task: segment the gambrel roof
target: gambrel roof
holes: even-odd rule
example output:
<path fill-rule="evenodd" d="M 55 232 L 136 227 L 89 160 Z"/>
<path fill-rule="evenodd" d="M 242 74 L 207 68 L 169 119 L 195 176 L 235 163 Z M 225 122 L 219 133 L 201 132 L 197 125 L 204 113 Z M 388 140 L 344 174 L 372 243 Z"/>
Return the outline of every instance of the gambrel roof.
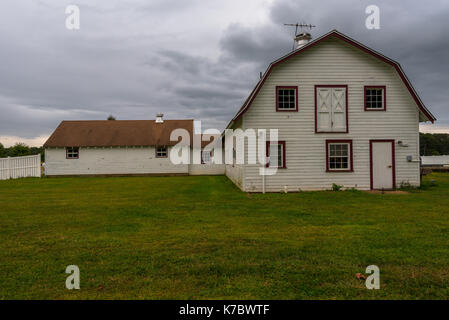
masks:
<path fill-rule="evenodd" d="M 334 37 L 343 41 L 369 54 L 394 67 L 403 82 L 407 88 L 418 107 L 424 119 L 433 123 L 436 119 L 432 114 L 425 106 L 410 82 L 399 63 L 368 47 L 345 35 L 336 30 L 334 30 L 314 40 L 271 63 L 263 75 L 242 106 L 226 128 L 228 128 L 244 114 L 249 108 L 262 87 L 265 81 L 272 71 L 274 67 L 290 58 L 295 56 L 318 44 L 327 39 Z"/>

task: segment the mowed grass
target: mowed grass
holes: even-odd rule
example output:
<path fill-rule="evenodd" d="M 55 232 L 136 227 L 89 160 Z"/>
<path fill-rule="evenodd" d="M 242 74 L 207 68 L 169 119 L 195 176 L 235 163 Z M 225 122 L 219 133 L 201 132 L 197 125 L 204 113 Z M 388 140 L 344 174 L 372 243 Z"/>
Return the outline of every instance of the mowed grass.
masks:
<path fill-rule="evenodd" d="M 240 191 L 225 177 L 149 177 L 28 179 L 0 181 L 0 299 L 447 299 L 449 295 L 449 174 L 433 174 L 426 177 L 423 188 L 407 194 L 372 194 L 356 191 L 294 193 L 290 194 L 247 194 Z M 367 290 L 363 281 L 357 280 L 355 274 L 374 264 L 380 267 L 381 290 Z M 66 290 L 66 265 L 78 265 L 81 272 L 81 290 Z M 436 186 L 431 185 L 430 180 L 436 180 Z"/>

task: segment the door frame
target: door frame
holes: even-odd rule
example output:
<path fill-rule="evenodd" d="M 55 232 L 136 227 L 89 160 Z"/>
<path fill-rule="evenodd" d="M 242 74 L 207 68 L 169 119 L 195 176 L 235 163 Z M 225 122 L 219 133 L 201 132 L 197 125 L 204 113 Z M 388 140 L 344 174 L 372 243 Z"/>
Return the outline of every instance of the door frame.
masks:
<path fill-rule="evenodd" d="M 373 143 L 379 142 L 383 142 L 387 143 L 387 142 L 391 143 L 392 151 L 392 185 L 394 190 L 396 187 L 396 174 L 395 153 L 395 140 L 393 139 L 371 139 L 370 141 L 369 139 L 370 147 L 369 145 L 370 153 L 370 189 L 373 190 Z"/>

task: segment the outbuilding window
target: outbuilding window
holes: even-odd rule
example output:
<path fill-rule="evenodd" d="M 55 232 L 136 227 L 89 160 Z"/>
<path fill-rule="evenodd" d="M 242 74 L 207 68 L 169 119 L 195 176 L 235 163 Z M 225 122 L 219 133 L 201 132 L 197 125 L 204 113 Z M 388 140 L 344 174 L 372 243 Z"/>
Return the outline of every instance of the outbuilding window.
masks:
<path fill-rule="evenodd" d="M 167 158 L 168 156 L 168 148 L 165 146 L 159 146 L 157 147 L 156 148 L 156 158 Z"/>
<path fill-rule="evenodd" d="M 384 86 L 365 86 L 365 111 L 385 111 L 386 109 L 386 87 Z"/>
<path fill-rule="evenodd" d="M 286 161 L 285 157 L 286 153 L 285 146 L 286 146 L 285 141 L 272 142 L 268 141 L 267 142 L 267 146 L 266 150 L 268 159 L 267 167 L 278 168 L 286 168 Z"/>
<path fill-rule="evenodd" d="M 66 158 L 69 159 L 78 159 L 79 157 L 79 148 L 77 147 L 67 147 L 66 150 Z"/>
<path fill-rule="evenodd" d="M 349 172 L 353 171 L 353 163 L 352 144 L 352 140 L 326 140 L 326 156 L 327 158 L 326 171 L 331 172 Z"/>
<path fill-rule="evenodd" d="M 201 163 L 204 164 L 210 164 L 211 162 L 211 151 L 202 151 L 201 154 Z"/>
<path fill-rule="evenodd" d="M 276 89 L 276 111 L 298 111 L 298 87 L 296 86 L 277 86 Z"/>

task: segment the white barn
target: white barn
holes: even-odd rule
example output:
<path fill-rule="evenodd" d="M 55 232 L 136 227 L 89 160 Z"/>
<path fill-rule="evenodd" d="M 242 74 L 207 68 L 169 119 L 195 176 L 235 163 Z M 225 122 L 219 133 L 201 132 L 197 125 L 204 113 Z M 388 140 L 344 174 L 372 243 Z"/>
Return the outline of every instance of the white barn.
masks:
<path fill-rule="evenodd" d="M 245 192 L 274 192 L 329 189 L 334 183 L 345 188 L 370 189 L 392 189 L 404 183 L 416 186 L 420 185 L 419 123 L 436 119 L 424 105 L 398 63 L 335 30 L 315 40 L 308 43 L 309 33 L 300 34 L 297 38 L 299 46 L 295 51 L 271 63 L 250 95 L 227 127 L 229 129 L 279 129 L 278 143 L 268 143 L 267 158 L 274 154 L 278 157 L 278 169 L 275 175 L 262 177 L 258 172 L 262 165 L 246 164 L 226 165 L 226 175 Z M 250 152 L 256 152 L 245 147 L 246 159 Z"/>

